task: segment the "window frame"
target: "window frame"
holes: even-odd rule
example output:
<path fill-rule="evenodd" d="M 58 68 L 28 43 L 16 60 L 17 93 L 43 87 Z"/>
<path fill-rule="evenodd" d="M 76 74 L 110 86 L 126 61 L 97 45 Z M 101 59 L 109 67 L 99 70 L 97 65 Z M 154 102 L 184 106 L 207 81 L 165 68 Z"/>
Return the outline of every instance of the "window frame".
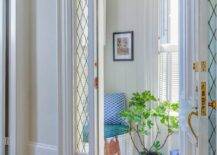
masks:
<path fill-rule="evenodd" d="M 158 66 L 160 67 L 160 54 L 164 53 L 168 53 L 166 55 L 166 78 L 166 94 L 165 96 L 166 100 L 173 100 L 171 91 L 172 83 L 171 79 L 173 74 L 169 65 L 173 61 L 167 56 L 171 56 L 171 52 L 174 52 L 171 50 L 168 51 L 162 47 L 167 46 L 167 49 L 173 49 L 178 52 L 179 52 L 179 50 L 178 41 L 176 45 L 176 43 L 171 43 L 171 39 L 170 20 L 170 9 L 171 3 L 170 5 L 171 0 L 161 0 L 159 3 L 159 41 L 158 56 Z M 159 67 L 158 72 L 158 93 L 160 98 L 161 92 L 160 94 L 162 88 L 160 88 L 160 78 L 162 74 L 160 73 L 160 69 Z M 178 56 L 177 61 L 179 61 L 179 53 Z M 179 73 L 179 66 L 178 68 L 177 67 Z M 180 87 L 180 83 L 179 81 L 179 85 Z M 179 95 L 179 91 L 178 89 L 178 93 Z M 175 46 L 177 47 L 174 48 L 174 46 Z"/>

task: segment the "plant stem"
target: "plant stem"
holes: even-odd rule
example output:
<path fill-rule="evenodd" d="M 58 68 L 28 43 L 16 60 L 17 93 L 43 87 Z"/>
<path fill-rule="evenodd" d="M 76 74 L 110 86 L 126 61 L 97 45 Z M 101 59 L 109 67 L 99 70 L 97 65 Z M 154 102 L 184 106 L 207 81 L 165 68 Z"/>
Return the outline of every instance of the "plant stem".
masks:
<path fill-rule="evenodd" d="M 160 132 L 160 130 L 155 116 L 155 122 L 157 129 L 157 133 L 154 141 L 152 145 L 149 150 L 150 152 L 151 150 L 154 146 L 155 142 L 156 142 Z"/>
<path fill-rule="evenodd" d="M 140 153 L 140 152 L 135 143 L 132 136 L 131 132 L 129 132 L 131 139 L 132 142 L 138 153 Z"/>
<path fill-rule="evenodd" d="M 164 147 L 168 139 L 172 134 L 171 132 L 170 134 L 168 130 L 168 132 L 167 137 L 165 139 L 161 147 L 159 148 L 162 149 Z M 169 130 L 169 125 L 170 125 L 169 122 L 170 117 L 169 119 L 170 112 L 168 112 L 168 125 L 167 123 L 168 127 Z"/>
<path fill-rule="evenodd" d="M 137 127 L 136 132 L 139 138 L 140 142 L 143 147 L 143 149 L 147 152 L 148 152 L 148 148 L 147 150 L 143 142 L 142 141 L 141 137 L 138 131 L 138 124 Z"/>
<path fill-rule="evenodd" d="M 164 141 L 164 142 L 160 148 L 161 149 L 164 147 L 168 139 L 172 134 L 167 133 L 169 134 L 167 136 Z"/>

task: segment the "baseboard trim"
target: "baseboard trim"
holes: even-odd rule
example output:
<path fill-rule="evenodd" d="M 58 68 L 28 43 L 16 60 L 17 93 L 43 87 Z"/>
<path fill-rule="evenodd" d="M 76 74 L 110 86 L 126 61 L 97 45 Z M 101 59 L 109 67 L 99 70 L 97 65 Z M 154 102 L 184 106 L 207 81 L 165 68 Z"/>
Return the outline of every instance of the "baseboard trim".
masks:
<path fill-rule="evenodd" d="M 29 145 L 29 155 L 57 155 L 58 153 L 58 151 L 57 146 L 45 144 L 44 143 L 30 142 Z"/>

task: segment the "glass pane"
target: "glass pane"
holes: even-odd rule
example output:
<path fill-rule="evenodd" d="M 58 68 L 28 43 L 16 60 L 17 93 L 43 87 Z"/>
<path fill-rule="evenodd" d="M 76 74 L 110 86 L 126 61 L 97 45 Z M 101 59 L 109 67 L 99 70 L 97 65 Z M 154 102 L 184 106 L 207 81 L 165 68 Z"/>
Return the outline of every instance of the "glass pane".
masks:
<path fill-rule="evenodd" d="M 88 114 L 87 110 L 88 104 L 87 100 L 88 96 L 88 0 L 76 0 L 75 3 L 76 8 L 75 19 L 75 46 L 76 44 L 75 51 L 76 49 L 75 58 L 75 63 L 74 65 L 76 78 L 75 81 L 75 95 L 74 97 L 76 105 L 76 152 L 79 153 L 87 153 L 89 152 L 88 143 Z"/>
<path fill-rule="evenodd" d="M 209 101 L 213 101 L 216 100 L 216 35 L 215 37 L 216 29 L 216 11 L 217 1 L 215 0 L 208 0 L 208 12 L 209 10 L 208 17 L 209 15 L 208 22 L 208 33 L 209 43 L 208 47 L 209 51 L 208 58 L 209 63 L 208 76 L 209 90 L 208 94 L 209 98 Z M 209 110 L 209 155 L 215 155 L 216 153 L 216 110 L 210 107 Z"/>

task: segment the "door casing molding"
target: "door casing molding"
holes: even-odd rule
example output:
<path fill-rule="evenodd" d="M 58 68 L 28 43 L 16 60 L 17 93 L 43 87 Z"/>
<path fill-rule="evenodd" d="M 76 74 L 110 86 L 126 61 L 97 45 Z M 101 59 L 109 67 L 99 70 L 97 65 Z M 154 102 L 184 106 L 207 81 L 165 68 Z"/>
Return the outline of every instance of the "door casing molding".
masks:
<path fill-rule="evenodd" d="M 29 83 L 30 83 L 29 74 L 29 65 L 30 43 L 31 39 L 30 38 L 30 26 L 29 22 L 30 18 L 30 0 L 20 0 L 19 2 L 16 0 L 10 0 L 9 5 L 10 3 L 9 10 L 10 14 L 9 19 L 9 62 L 10 62 L 9 69 L 9 126 L 10 126 L 9 130 L 10 144 L 9 151 L 10 155 L 25 155 L 27 151 L 28 135 L 29 128 L 28 123 L 28 116 L 30 96 Z"/>
<path fill-rule="evenodd" d="M 73 23 L 72 25 L 73 17 L 73 5 L 72 0 L 64 0 L 60 1 L 59 0 L 58 9 L 58 52 L 58 92 L 59 90 L 58 97 L 59 98 L 58 105 L 58 151 L 59 155 L 70 155 L 75 154 L 74 149 L 75 145 L 74 144 L 75 140 L 73 134 L 74 136 L 74 123 L 73 125 L 74 120 L 73 113 L 74 113 L 73 100 L 72 95 L 73 97 L 73 60 L 74 56 L 73 55 L 74 51 L 73 46 Z"/>

